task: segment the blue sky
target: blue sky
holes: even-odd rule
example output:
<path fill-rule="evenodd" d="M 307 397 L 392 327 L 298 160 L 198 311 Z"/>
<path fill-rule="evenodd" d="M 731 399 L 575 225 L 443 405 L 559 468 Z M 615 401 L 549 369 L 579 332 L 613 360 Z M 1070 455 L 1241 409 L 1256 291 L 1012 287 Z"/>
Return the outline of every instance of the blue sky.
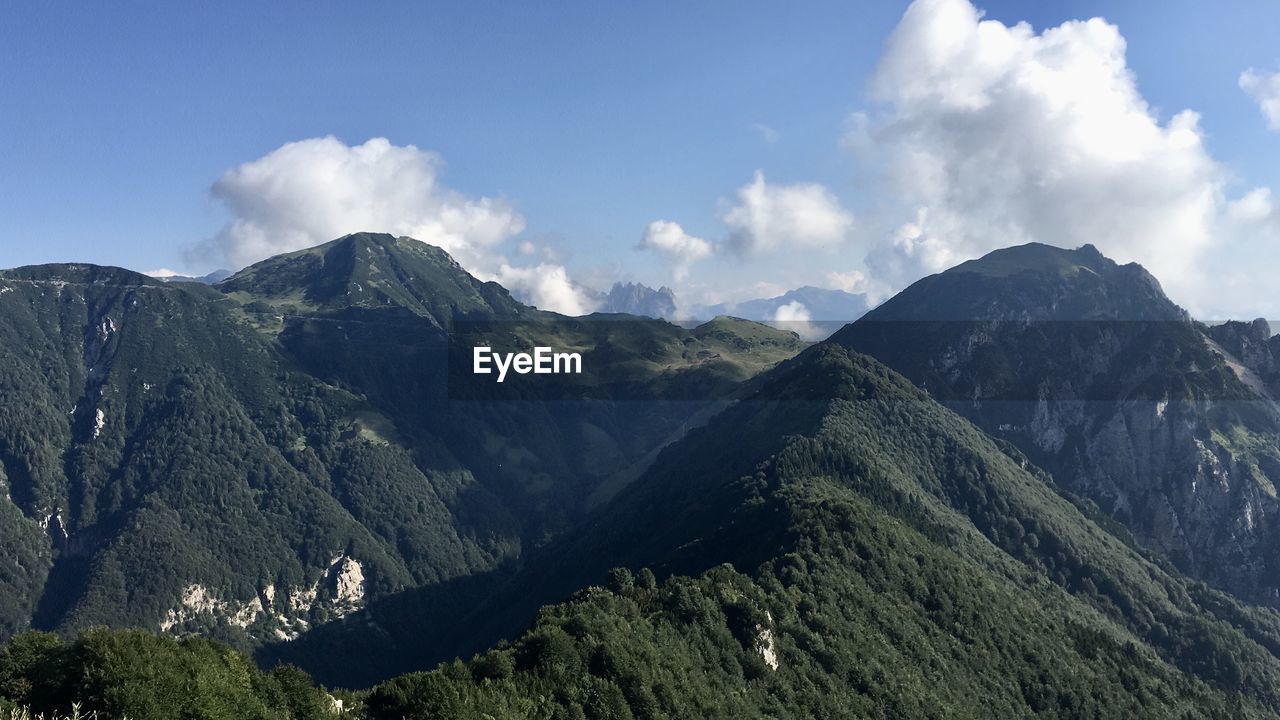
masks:
<path fill-rule="evenodd" d="M 8 3 L 0 13 L 0 267 L 63 260 L 206 271 L 229 260 L 193 250 L 223 232 L 233 213 L 209 191 L 224 172 L 294 141 L 331 136 L 352 147 L 376 137 L 438 153 L 445 164 L 438 181 L 468 198 L 500 198 L 524 220 L 508 245 L 526 241 L 581 281 L 598 285 L 622 277 L 655 284 L 675 282 L 666 258 L 635 249 L 650 221 L 669 220 L 718 248 L 735 231 L 723 218 L 758 169 L 774 185 L 819 184 L 856 219 L 861 236 L 833 251 L 750 257 L 717 254 L 687 273 L 690 294 L 720 286 L 748 295 L 756 282 L 779 288 L 821 280 L 823 270 L 855 270 L 876 279 L 878 265 L 863 256 L 898 220 L 863 221 L 887 206 L 920 204 L 920 198 L 884 198 L 859 159 L 842 147 L 855 111 L 878 112 L 866 89 L 907 3 L 384 3 L 377 6 L 327 3 Z M 1228 201 L 1257 188 L 1280 187 L 1280 135 L 1269 131 L 1257 104 L 1237 83 L 1244 69 L 1280 70 L 1280 4 L 1260 0 L 1224 5 L 1178 0 L 1153 11 L 1151 2 L 984 2 L 985 17 L 1010 25 L 1026 19 L 1037 33 L 1067 20 L 1101 15 L 1120 28 L 1138 90 L 1160 124 L 1187 107 L 1198 112 L 1204 150 L 1225 170 Z M 924 270 L 885 280 L 891 288 Z"/>

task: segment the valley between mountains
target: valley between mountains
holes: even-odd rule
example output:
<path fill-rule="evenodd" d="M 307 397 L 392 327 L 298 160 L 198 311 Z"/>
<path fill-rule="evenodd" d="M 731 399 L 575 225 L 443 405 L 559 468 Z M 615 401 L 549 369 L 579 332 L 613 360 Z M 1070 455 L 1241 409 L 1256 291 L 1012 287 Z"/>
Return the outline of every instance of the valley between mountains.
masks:
<path fill-rule="evenodd" d="M 58 264 L 0 271 L 0 488 L 0 705 L 66 713 L 74 701 L 109 718 L 369 717 L 384 718 L 1275 717 L 1280 714 L 1280 411 L 1280 347 L 1265 322 L 1201 325 L 1172 303 L 1145 269 L 1114 263 L 1089 246 L 1071 251 L 1035 244 L 1002 250 L 920 281 L 823 342 L 725 315 L 692 328 L 619 313 L 567 318 L 521 304 L 499 285 L 477 281 L 443 251 L 409 238 L 359 234 L 255 264 L 214 285 L 159 281 L 119 268 Z M 460 392 L 451 353 L 477 341 L 574 349 L 596 373 L 572 383 Z"/>

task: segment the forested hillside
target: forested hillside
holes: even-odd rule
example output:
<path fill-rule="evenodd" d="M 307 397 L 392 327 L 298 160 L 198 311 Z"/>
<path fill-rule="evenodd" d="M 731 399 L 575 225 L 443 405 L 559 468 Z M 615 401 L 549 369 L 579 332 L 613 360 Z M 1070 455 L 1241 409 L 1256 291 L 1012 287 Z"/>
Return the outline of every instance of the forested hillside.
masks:
<path fill-rule="evenodd" d="M 442 251 L 406 238 L 356 234 L 308 251 L 255 265 L 216 288 L 190 283 L 163 283 L 123 270 L 76 264 L 0 272 L 0 526 L 0 636 L 28 627 L 72 631 L 96 625 L 134 625 L 170 633 L 203 632 L 244 647 L 295 636 L 393 593 L 501 569 L 568 528 L 594 490 L 617 487 L 661 445 L 750 376 L 803 347 L 795 336 L 748 323 L 721 323 L 690 331 L 651 319 L 571 320 L 518 304 L 498 285 L 476 281 Z M 588 402 L 567 394 L 559 403 L 502 403 L 451 399 L 445 369 L 450 330 L 462 317 L 527 343 L 555 338 L 581 349 L 596 366 L 608 366 L 608 356 L 644 358 L 603 376 Z M 639 393 L 656 401 L 645 405 L 627 402 Z"/>

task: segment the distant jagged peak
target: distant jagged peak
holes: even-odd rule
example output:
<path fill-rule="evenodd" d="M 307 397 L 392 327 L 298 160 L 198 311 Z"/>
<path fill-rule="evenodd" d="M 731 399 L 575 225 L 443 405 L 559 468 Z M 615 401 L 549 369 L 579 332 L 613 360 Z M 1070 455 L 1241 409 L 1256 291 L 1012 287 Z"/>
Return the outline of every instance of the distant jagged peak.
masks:
<path fill-rule="evenodd" d="M 608 313 L 621 313 L 669 320 L 675 318 L 677 313 L 675 292 L 668 287 L 663 286 L 656 290 L 646 285 L 636 282 L 615 282 L 602 304 L 600 311 Z"/>
<path fill-rule="evenodd" d="M 639 282 L 627 282 L 617 281 L 613 285 L 609 293 L 642 293 L 647 294 L 674 295 L 674 291 L 669 287 L 664 285 L 655 290 L 651 287 Z"/>

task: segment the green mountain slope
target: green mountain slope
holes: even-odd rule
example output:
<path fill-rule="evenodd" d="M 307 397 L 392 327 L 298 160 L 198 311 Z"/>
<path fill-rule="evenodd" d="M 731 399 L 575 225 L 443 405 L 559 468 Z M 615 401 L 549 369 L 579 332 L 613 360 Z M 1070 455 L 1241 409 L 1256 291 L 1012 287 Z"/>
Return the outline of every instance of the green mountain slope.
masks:
<path fill-rule="evenodd" d="M 1279 603 L 1280 511 L 1275 488 L 1280 479 L 1280 416 L 1261 373 L 1270 373 L 1268 338 L 1249 340 L 1256 371 L 1237 357 L 1248 334 L 1235 324 L 1210 329 L 1193 322 L 1163 294 L 1156 280 L 1137 265 L 1116 265 L 1089 246 L 1070 251 L 1035 244 L 1002 250 L 918 282 L 835 335 L 833 341 L 874 356 L 899 371 L 987 431 L 1013 442 L 1065 487 L 1096 502 L 1108 514 L 1125 524 L 1144 545 L 1160 552 L 1186 572 L 1254 602 Z"/>
<path fill-rule="evenodd" d="M 399 677 L 374 688 L 366 700 L 371 717 L 1245 717 L 1269 717 L 1280 709 L 1280 619 L 1273 611 L 1250 609 L 1139 553 L 1121 531 L 1108 531 L 1011 448 L 1005 448 L 880 364 L 836 346 L 823 345 L 769 374 L 755 392 L 662 452 L 654 466 L 584 527 L 528 559 L 528 567 L 489 602 L 451 617 L 470 637 L 512 637 L 471 661 Z M 386 655 L 440 639 L 438 615 L 394 615 L 378 605 L 317 632 L 343 643 L 342 627 L 361 633 Z M 300 639 L 321 678 L 333 671 L 311 634 Z M 584 586 L 569 601 L 533 612 L 544 598 L 563 597 Z M 359 658 L 369 649 L 358 641 L 340 646 Z M 523 633 L 510 629 L 537 616 Z"/>
<path fill-rule="evenodd" d="M 350 308 L 401 308 L 430 319 L 443 328 L 459 314 L 481 313 L 488 317 L 512 318 L 532 314 L 532 309 L 517 303 L 501 285 L 476 280 L 442 249 L 408 238 L 397 238 L 387 234 L 357 233 L 311 248 L 270 258 L 239 272 L 218 284 L 221 291 L 246 302 L 261 301 L 283 312 L 310 313 Z"/>
<path fill-rule="evenodd" d="M 38 534 L 47 546 L 42 555 L 49 582 L 32 584 L 26 594 L 35 612 L 8 616 L 11 623 L 64 628 L 128 624 L 188 630 L 219 618 L 229 632 L 248 624 L 261 636 L 295 632 L 366 591 L 375 594 L 493 564 L 503 551 L 500 537 L 463 537 L 468 531 L 451 523 L 446 503 L 462 481 L 439 472 L 425 477 L 400 449 L 344 438 L 363 401 L 299 374 L 277 346 L 252 330 L 219 294 L 186 286 L 164 285 L 127 272 L 85 267 L 58 267 L 4 273 L 0 298 L 6 383 L 0 459 L 8 481 L 14 540 Z M 398 465 L 402 470 L 415 520 L 404 537 L 381 537 L 360 522 L 356 499 L 334 491 L 335 482 L 357 483 Z M 343 572 L 364 576 L 343 600 L 336 585 Z M 410 562 L 406 548 L 422 547 Z"/>
<path fill-rule="evenodd" d="M 357 235 L 249 268 L 218 287 L 160 282 L 120 269 L 65 265 L 0 271 L 0 531 L 0 637 L 29 626 L 69 631 L 96 625 L 136 625 L 172 633 L 201 631 L 245 647 L 270 639 L 289 638 L 395 592 L 495 572 L 569 527 L 594 489 L 637 465 L 745 379 L 803 347 L 795 336 L 746 324 L 721 332 L 685 330 L 653 320 L 594 322 L 564 319 L 516 303 L 501 287 L 476 281 L 439 249 L 389 236 Z M 541 341 L 552 335 L 605 358 L 611 347 L 651 349 L 646 363 L 607 375 L 601 400 L 568 395 L 558 404 L 523 403 L 515 410 L 478 399 L 454 400 L 442 368 L 451 346 L 447 329 L 462 317 Z M 610 400 L 611 394 L 665 393 L 669 401 L 649 404 Z"/>
<path fill-rule="evenodd" d="M 1280 712 L 1280 616 L 1189 580 L 1138 545 L 1087 501 L 1076 500 L 1010 445 L 990 437 L 890 368 L 837 344 L 824 342 L 741 386 L 735 401 L 667 446 L 606 504 L 543 545 L 524 548 L 512 570 L 474 573 L 383 597 L 264 655 L 299 660 L 325 683 L 357 684 L 469 648 L 480 651 L 473 659 L 394 677 L 351 699 L 368 718 L 999 717 L 1273 717 Z M 36 703 L 35 687 L 63 693 L 37 710 L 84 698 L 90 709 L 107 706 L 69 680 L 34 681 L 47 658 L 60 661 L 70 679 L 86 668 L 110 666 L 119 684 L 142 689 L 165 681 L 153 658 L 185 662 L 170 646 L 104 658 L 31 647 L 38 639 L 24 639 L 27 661 L 16 663 L 0 653 L 0 695 L 15 702 Z M 290 678 L 297 703 L 317 699 L 298 675 L 217 677 L 205 687 L 252 695 L 243 701 L 280 708 L 281 682 Z M 139 642 L 109 635 L 89 638 L 91 647 Z M 519 407 L 520 400 L 480 404 Z"/>

